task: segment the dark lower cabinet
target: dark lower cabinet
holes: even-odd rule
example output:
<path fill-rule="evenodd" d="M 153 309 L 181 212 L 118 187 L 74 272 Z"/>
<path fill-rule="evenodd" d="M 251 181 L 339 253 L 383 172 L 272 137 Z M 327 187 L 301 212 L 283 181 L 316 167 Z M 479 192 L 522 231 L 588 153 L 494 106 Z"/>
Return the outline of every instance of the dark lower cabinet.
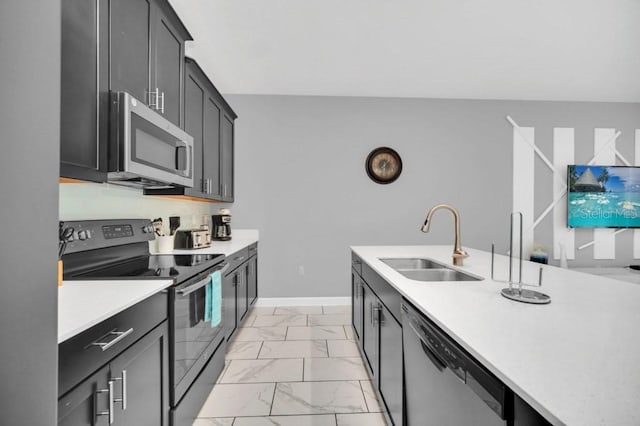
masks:
<path fill-rule="evenodd" d="M 105 366 L 99 370 L 63 397 L 58 400 L 58 426 L 109 426 L 109 397 L 108 393 L 109 389 L 108 385 L 109 379 L 109 367 Z"/>
<path fill-rule="evenodd" d="M 168 425 L 169 413 L 168 388 L 168 335 L 166 321 L 110 363 L 110 379 L 115 382 L 115 403 L 114 424 L 119 425 L 153 426 Z"/>
<path fill-rule="evenodd" d="M 236 290 L 236 275 L 234 271 L 225 275 L 222 282 L 223 288 L 224 325 L 225 329 L 225 336 L 228 341 L 237 329 L 237 318 L 236 311 L 237 313 Z"/>
<path fill-rule="evenodd" d="M 227 257 L 229 265 L 229 270 L 225 275 L 223 279 L 223 298 L 225 330 L 225 335 L 227 340 L 231 339 L 237 329 L 246 318 L 250 308 L 257 298 L 258 289 L 257 288 L 257 243 L 256 243 Z"/>
<path fill-rule="evenodd" d="M 247 278 L 247 274 L 248 262 L 245 262 L 239 269 L 236 274 L 236 299 L 237 307 L 236 311 L 237 319 L 237 324 L 241 324 L 245 317 L 247 313 L 248 309 Z"/>
<path fill-rule="evenodd" d="M 168 426 L 169 416 L 168 387 L 168 336 L 167 323 L 164 322 L 92 375 L 58 400 L 58 426 L 104 425 L 137 426 Z"/>
<path fill-rule="evenodd" d="M 160 292 L 70 338 L 59 344 L 58 393 L 58 424 L 68 426 L 86 425 L 153 426 L 169 426 L 169 335 L 167 319 L 168 301 L 166 294 Z"/>
<path fill-rule="evenodd" d="M 363 285 L 362 280 L 356 272 L 352 269 L 352 321 L 356 340 L 359 344 L 362 342 L 361 338 L 362 334 L 363 318 L 363 304 L 362 300 L 363 294 Z"/>
<path fill-rule="evenodd" d="M 374 321 L 374 311 L 378 306 L 378 299 L 370 288 L 365 284 L 362 288 L 363 293 L 362 300 L 363 317 L 362 336 L 362 346 L 366 361 L 369 371 L 372 376 L 374 384 L 377 388 L 378 380 L 378 345 L 379 341 L 378 334 L 378 328 Z"/>
<path fill-rule="evenodd" d="M 404 405 L 403 382 L 402 326 L 387 307 L 357 271 L 367 268 L 355 257 L 352 264 L 352 323 L 356 340 L 363 354 L 373 386 L 377 389 L 391 421 L 396 426 L 402 426 Z"/>
<path fill-rule="evenodd" d="M 379 388 L 380 392 L 394 425 L 403 425 L 403 376 L 402 327 L 391 314 L 390 311 L 382 303 L 378 311 L 379 339 L 378 352 L 379 374 Z"/>
<path fill-rule="evenodd" d="M 258 291 L 257 286 L 258 258 L 256 254 L 250 258 L 248 264 L 247 277 L 247 294 L 248 302 L 249 306 L 253 305 L 257 299 Z"/>

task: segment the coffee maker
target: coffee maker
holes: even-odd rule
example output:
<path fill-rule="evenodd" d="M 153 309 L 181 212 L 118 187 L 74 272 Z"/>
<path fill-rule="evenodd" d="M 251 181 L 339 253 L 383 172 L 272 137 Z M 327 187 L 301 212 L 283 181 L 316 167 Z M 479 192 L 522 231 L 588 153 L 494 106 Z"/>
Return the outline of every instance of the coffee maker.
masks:
<path fill-rule="evenodd" d="M 231 224 L 230 226 L 231 217 L 230 210 L 225 208 L 219 210 L 218 215 L 212 215 L 212 231 L 211 236 L 212 240 L 225 241 L 231 240 Z"/>

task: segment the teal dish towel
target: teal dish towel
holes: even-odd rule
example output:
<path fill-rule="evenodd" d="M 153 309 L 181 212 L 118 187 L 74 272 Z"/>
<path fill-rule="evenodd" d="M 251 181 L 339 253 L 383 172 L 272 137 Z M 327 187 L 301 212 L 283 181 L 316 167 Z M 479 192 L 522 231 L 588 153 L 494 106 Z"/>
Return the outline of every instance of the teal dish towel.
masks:
<path fill-rule="evenodd" d="M 205 287 L 205 298 L 204 317 L 204 321 L 207 322 L 211 321 L 212 317 L 212 293 L 213 295 L 212 286 L 212 282 L 210 281 Z"/>
<path fill-rule="evenodd" d="M 210 300 L 209 310 L 208 311 L 210 316 L 211 326 L 214 327 L 218 326 L 221 322 L 222 318 L 222 275 L 220 271 L 217 271 L 211 274 L 211 282 L 208 286 L 210 286 L 210 290 L 209 294 L 211 295 Z"/>

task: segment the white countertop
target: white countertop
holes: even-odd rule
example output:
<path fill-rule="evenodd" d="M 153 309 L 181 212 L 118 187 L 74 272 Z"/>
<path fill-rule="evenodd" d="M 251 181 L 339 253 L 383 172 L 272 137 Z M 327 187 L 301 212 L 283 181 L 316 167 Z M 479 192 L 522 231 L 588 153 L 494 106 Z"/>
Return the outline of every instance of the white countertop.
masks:
<path fill-rule="evenodd" d="M 173 253 L 178 254 L 194 254 L 198 253 L 207 254 L 217 254 L 219 253 L 228 256 L 258 241 L 259 239 L 259 230 L 253 230 L 233 229 L 231 235 L 232 239 L 228 241 L 212 241 L 211 247 L 191 250 L 174 250 Z"/>
<path fill-rule="evenodd" d="M 459 269 L 484 277 L 484 281 L 432 283 L 409 280 L 378 259 L 388 257 L 426 257 L 451 265 L 452 246 L 360 246 L 351 248 L 365 262 L 513 390 L 551 422 L 558 425 L 640 425 L 640 286 L 610 278 L 524 261 L 523 282 L 537 283 L 538 269 L 543 266 L 543 286 L 539 290 L 552 297 L 549 305 L 532 305 L 508 300 L 500 295 L 500 290 L 508 285 L 490 279 L 490 253 L 466 248 L 470 255 Z M 496 256 L 495 279 L 505 281 L 508 274 L 508 257 Z"/>
<path fill-rule="evenodd" d="M 173 284 L 173 280 L 157 279 L 159 280 L 127 280 L 81 281 L 64 281 L 58 292 L 58 344 L 151 296 Z"/>
<path fill-rule="evenodd" d="M 579 268 L 572 268 L 572 270 L 591 274 L 615 279 L 629 282 L 631 283 L 640 284 L 640 271 L 633 270 L 628 267 L 581 267 Z"/>

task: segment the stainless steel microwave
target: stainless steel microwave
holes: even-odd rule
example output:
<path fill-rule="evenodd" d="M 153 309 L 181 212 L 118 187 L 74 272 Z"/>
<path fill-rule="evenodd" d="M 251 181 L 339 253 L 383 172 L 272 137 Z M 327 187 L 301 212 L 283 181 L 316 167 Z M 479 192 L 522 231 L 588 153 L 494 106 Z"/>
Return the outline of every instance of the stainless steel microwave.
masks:
<path fill-rule="evenodd" d="M 110 96 L 110 129 L 108 163 L 108 182 L 130 186 L 152 188 L 160 188 L 174 186 L 193 187 L 194 182 L 193 171 L 194 155 L 193 138 L 181 129 L 126 92 L 112 92 Z"/>

